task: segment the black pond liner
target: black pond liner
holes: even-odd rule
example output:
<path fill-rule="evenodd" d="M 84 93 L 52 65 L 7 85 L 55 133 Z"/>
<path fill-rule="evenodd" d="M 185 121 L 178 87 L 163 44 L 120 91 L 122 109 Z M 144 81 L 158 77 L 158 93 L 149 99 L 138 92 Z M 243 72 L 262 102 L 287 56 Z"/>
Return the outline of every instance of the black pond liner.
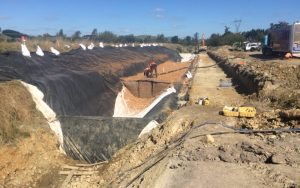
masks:
<path fill-rule="evenodd" d="M 20 52 L 9 52 L 0 54 L 0 81 L 7 81 L 15 79 L 19 79 L 38 87 L 45 94 L 44 101 L 55 111 L 57 115 L 68 116 L 112 116 L 116 97 L 121 88 L 120 77 L 132 75 L 143 71 L 147 61 L 152 57 L 156 57 L 160 60 L 158 63 L 168 60 L 176 60 L 180 59 L 178 53 L 169 49 L 162 47 L 157 47 L 135 48 L 131 47 L 123 48 L 96 48 L 93 50 L 85 50 L 78 49 L 56 56 L 46 52 L 44 57 L 37 56 L 33 52 L 30 57 L 24 57 Z M 115 63 L 129 61 L 134 62 L 125 69 L 117 72 L 110 72 L 107 67 L 108 62 L 112 67 Z M 162 54 L 167 56 L 163 58 L 158 58 Z M 98 72 L 103 69 L 102 73 Z"/>
<path fill-rule="evenodd" d="M 142 130 L 151 120 L 146 118 L 122 118 L 100 117 L 78 117 L 75 116 L 71 117 L 60 117 L 59 120 L 60 120 L 63 134 L 64 144 L 64 149 L 66 153 L 74 159 L 84 160 L 90 163 L 106 160 L 111 158 L 111 157 L 118 149 L 127 144 L 134 141 L 138 136 Z"/>
<path fill-rule="evenodd" d="M 171 94 L 166 97 L 147 114 L 145 118 L 112 118 L 116 97 L 121 88 L 120 77 L 132 75 L 142 71 L 150 58 L 163 54 L 167 56 L 157 62 L 160 63 L 169 60 L 181 60 L 177 52 L 163 47 L 148 47 L 142 48 L 138 47 L 114 48 L 106 47 L 104 48 L 94 48 L 94 50 L 85 50 L 78 49 L 56 56 L 50 53 L 46 52 L 43 58 L 32 53 L 30 58 L 22 56 L 22 54 L 17 52 L 9 52 L 0 54 L 0 82 L 19 79 L 38 87 L 45 95 L 44 100 L 55 112 L 59 118 L 64 136 L 64 148 L 67 154 L 75 159 L 84 160 L 90 163 L 109 159 L 119 148 L 135 140 L 141 131 L 150 121 L 154 119 L 161 123 L 167 116 L 163 109 L 169 108 L 173 109 L 177 108 L 177 94 Z M 101 66 L 105 67 L 106 62 L 111 64 L 123 60 L 135 62 L 123 70 L 112 73 L 108 71 L 101 73 L 92 69 L 96 66 L 98 70 Z M 175 87 L 179 92 L 179 86 Z"/>
<path fill-rule="evenodd" d="M 136 140 L 143 129 L 151 120 L 155 120 L 160 123 L 164 121 L 169 116 L 165 109 L 177 109 L 177 93 L 172 93 L 163 99 L 143 118 L 125 118 L 99 117 L 65 116 L 59 117 L 64 137 L 64 149 L 66 153 L 74 159 L 83 160 L 92 163 L 110 159 L 112 155 L 122 147 Z M 176 89 L 180 89 L 180 85 L 176 85 Z"/>

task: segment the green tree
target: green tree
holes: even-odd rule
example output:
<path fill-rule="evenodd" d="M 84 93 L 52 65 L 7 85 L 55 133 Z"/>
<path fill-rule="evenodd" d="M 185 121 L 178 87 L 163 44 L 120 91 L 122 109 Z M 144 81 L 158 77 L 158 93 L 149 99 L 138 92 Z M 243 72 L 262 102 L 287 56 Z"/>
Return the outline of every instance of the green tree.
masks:
<path fill-rule="evenodd" d="M 270 24 L 270 29 L 285 29 L 289 27 L 289 23 L 284 21 L 281 21 L 275 24 L 273 23 Z"/>
<path fill-rule="evenodd" d="M 178 43 L 179 41 L 179 40 L 178 36 L 174 36 L 171 38 L 171 42 L 174 43 Z"/>
<path fill-rule="evenodd" d="M 76 40 L 81 38 L 81 32 L 79 31 L 74 31 L 76 32 L 72 35 L 71 39 L 72 37 L 72 40 Z"/>
<path fill-rule="evenodd" d="M 230 35 L 234 34 L 230 31 L 230 27 L 226 26 L 225 27 L 223 36 Z"/>
<path fill-rule="evenodd" d="M 187 45 L 192 45 L 192 37 L 190 36 L 186 36 L 184 39 L 184 44 Z"/>
<path fill-rule="evenodd" d="M 246 40 L 255 42 L 258 41 L 262 41 L 264 37 L 265 31 L 264 29 L 252 29 L 252 30 L 245 32 L 242 33 L 242 34 L 246 39 Z"/>
<path fill-rule="evenodd" d="M 164 35 L 162 34 L 158 34 L 156 38 L 156 42 L 162 43 L 166 42 L 166 39 Z"/>
<path fill-rule="evenodd" d="M 58 33 L 57 32 L 56 36 L 62 38 L 66 38 L 66 36 L 63 31 L 63 29 L 60 29 Z"/>
<path fill-rule="evenodd" d="M 143 40 L 143 42 L 148 43 L 153 42 L 151 35 L 146 35 Z"/>
<path fill-rule="evenodd" d="M 229 32 L 230 33 L 228 33 L 221 38 L 221 45 L 231 45 L 236 42 L 241 42 L 245 41 L 245 37 L 242 34 Z"/>
<path fill-rule="evenodd" d="M 221 45 L 221 38 L 220 34 L 217 34 L 215 33 L 211 35 L 209 39 L 207 39 L 206 43 L 208 44 L 206 45 L 213 46 L 217 46 Z"/>
<path fill-rule="evenodd" d="M 117 41 L 117 36 L 113 33 L 109 31 L 105 31 L 101 33 L 98 35 L 98 40 L 100 40 L 100 41 L 108 43 L 115 42 Z"/>
<path fill-rule="evenodd" d="M 42 37 L 45 38 L 50 38 L 52 36 L 48 33 L 44 33 Z"/>
<path fill-rule="evenodd" d="M 122 43 L 131 43 L 135 42 L 135 38 L 133 34 L 129 35 L 125 35 L 121 36 L 118 37 L 118 41 Z"/>
<path fill-rule="evenodd" d="M 90 37 L 91 40 L 97 40 L 98 38 L 98 32 L 96 28 L 94 29 L 93 30 Z"/>

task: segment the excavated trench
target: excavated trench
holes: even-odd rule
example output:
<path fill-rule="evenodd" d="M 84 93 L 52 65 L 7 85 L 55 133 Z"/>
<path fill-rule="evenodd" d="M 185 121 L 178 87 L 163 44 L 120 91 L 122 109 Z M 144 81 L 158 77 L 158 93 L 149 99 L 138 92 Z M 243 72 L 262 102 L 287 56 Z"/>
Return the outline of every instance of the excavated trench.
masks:
<path fill-rule="evenodd" d="M 230 63 L 230 61 L 229 60 L 225 58 L 220 56 L 213 52 L 207 52 L 207 53 L 213 60 L 217 62 L 219 66 L 226 74 L 232 78 L 233 85 L 237 85 L 236 90 L 240 93 L 249 95 L 254 93 L 258 94 L 265 86 L 265 85 L 268 80 L 264 77 L 260 77 L 252 71 L 251 70 L 246 68 L 239 64 L 234 63 Z"/>
<path fill-rule="evenodd" d="M 31 53 L 31 58 L 25 57 L 16 52 L 9 52 L 4 54 L 0 54 L 0 81 L 6 81 L 18 79 L 35 86 L 45 95 L 44 100 L 47 104 L 56 113 L 57 118 L 60 122 L 63 135 L 63 146 L 66 153 L 75 159 L 85 160 L 92 163 L 98 161 L 107 160 L 121 147 L 136 139 L 140 132 L 151 120 L 155 119 L 161 121 L 166 118 L 167 114 L 163 112 L 166 107 L 171 108 L 176 108 L 177 94 L 172 94 L 162 100 L 143 118 L 112 118 L 116 97 L 122 86 L 120 78 L 138 73 L 142 71 L 146 65 L 146 62 L 152 57 L 158 60 L 157 64 L 168 60 L 177 61 L 181 59 L 175 51 L 162 47 L 151 47 L 143 48 L 135 47 L 117 48 L 105 47 L 86 51 L 79 49 L 57 56 L 47 53 L 41 57 Z M 159 93 L 161 89 L 166 87 L 159 88 L 145 95 L 153 95 Z M 180 86 L 176 86 L 178 90 Z"/>

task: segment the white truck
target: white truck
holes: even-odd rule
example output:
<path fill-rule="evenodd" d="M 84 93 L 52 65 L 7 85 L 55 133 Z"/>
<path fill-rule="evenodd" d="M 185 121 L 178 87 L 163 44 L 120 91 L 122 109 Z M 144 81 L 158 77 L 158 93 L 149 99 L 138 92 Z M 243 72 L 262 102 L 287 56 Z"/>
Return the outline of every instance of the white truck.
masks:
<path fill-rule="evenodd" d="M 262 49 L 262 51 L 263 55 L 268 56 L 275 54 L 279 54 L 284 55 L 288 53 L 292 53 L 290 54 L 295 57 L 300 57 L 300 22 L 295 22 L 295 23 L 286 28 L 282 29 L 270 30 L 264 39 L 264 45 Z"/>
<path fill-rule="evenodd" d="M 247 42 L 249 43 L 244 43 L 244 50 L 247 51 L 260 51 L 261 49 L 261 43 L 253 42 Z"/>

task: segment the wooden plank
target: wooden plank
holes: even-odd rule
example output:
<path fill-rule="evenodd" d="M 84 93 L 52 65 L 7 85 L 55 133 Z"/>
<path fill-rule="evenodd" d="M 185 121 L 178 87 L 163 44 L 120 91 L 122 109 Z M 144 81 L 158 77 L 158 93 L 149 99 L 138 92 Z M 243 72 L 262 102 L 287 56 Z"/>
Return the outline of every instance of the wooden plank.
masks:
<path fill-rule="evenodd" d="M 101 162 L 89 164 L 76 164 L 76 166 L 81 167 L 90 167 L 99 165 L 104 164 L 109 162 L 107 161 L 101 161 Z"/>
<path fill-rule="evenodd" d="M 75 172 L 72 171 L 74 170 L 70 171 L 60 171 L 59 174 L 62 175 L 68 175 L 72 173 L 74 174 L 72 175 L 91 175 L 96 173 L 99 171 L 75 171 L 74 169 Z"/>
<path fill-rule="evenodd" d="M 67 178 L 66 178 L 61 186 L 61 188 L 66 188 L 68 184 L 73 176 L 75 172 L 75 170 L 73 170 L 68 174 Z"/>
<path fill-rule="evenodd" d="M 62 165 L 62 168 L 67 169 L 72 169 L 76 170 L 80 168 L 79 167 L 66 165 Z"/>

